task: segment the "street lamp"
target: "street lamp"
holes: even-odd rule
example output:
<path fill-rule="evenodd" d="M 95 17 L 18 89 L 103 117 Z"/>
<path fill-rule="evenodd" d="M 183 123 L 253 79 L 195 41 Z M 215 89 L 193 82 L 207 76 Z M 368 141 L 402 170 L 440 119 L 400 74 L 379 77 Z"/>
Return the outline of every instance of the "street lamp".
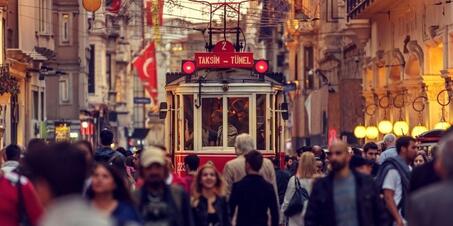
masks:
<path fill-rule="evenodd" d="M 423 112 L 425 108 L 425 104 L 427 100 L 428 100 L 426 96 L 420 96 L 416 98 L 415 98 L 412 104 L 413 110 L 419 113 L 419 124 L 412 129 L 412 134 L 411 132 L 412 137 L 417 137 L 424 133 L 428 131 L 428 128 L 427 128 L 422 124 L 423 120 L 423 116 L 422 112 Z M 422 104 L 420 108 L 417 108 L 416 104 L 419 100 L 423 101 L 421 102 Z"/>
<path fill-rule="evenodd" d="M 366 129 L 366 136 L 367 138 L 372 140 L 378 138 L 379 134 L 378 128 L 374 126 L 368 126 Z"/>
<path fill-rule="evenodd" d="M 379 132 L 383 134 L 387 134 L 393 131 L 393 125 L 391 121 L 387 120 L 388 116 L 388 111 L 387 111 L 390 106 L 390 101 L 389 92 L 388 94 L 384 96 L 379 99 L 379 105 L 383 110 L 384 108 L 385 115 L 384 120 L 380 121 L 378 125 Z M 387 105 L 383 104 L 383 101 L 386 97 L 387 99 Z"/>
<path fill-rule="evenodd" d="M 442 113 L 440 122 L 436 123 L 434 127 L 435 129 L 446 130 L 449 128 L 450 128 L 451 124 L 447 122 L 446 123 L 445 114 L 445 108 L 447 105 L 448 107 L 451 102 L 450 96 L 448 94 L 448 90 L 447 89 L 441 90 L 437 96 L 437 101 L 441 108 Z M 441 98 L 442 96 L 446 91 L 447 93 L 447 101 L 444 103 L 441 102 Z"/>
<path fill-rule="evenodd" d="M 89 123 L 87 121 L 83 121 L 81 124 L 81 125 L 83 129 L 87 129 L 89 127 Z"/>
<path fill-rule="evenodd" d="M 366 137 L 367 133 L 366 134 L 367 130 L 366 127 L 365 127 L 361 125 L 357 126 L 356 126 L 354 130 L 354 134 L 357 138 L 362 139 Z"/>

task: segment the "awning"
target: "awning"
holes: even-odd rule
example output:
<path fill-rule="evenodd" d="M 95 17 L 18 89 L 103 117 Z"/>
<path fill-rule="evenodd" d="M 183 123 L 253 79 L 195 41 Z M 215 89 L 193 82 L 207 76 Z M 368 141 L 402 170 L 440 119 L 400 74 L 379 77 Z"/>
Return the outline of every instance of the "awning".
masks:
<path fill-rule="evenodd" d="M 149 129 L 145 128 L 137 128 L 133 129 L 132 135 L 129 138 L 140 140 L 141 140 L 145 139 L 149 131 Z"/>

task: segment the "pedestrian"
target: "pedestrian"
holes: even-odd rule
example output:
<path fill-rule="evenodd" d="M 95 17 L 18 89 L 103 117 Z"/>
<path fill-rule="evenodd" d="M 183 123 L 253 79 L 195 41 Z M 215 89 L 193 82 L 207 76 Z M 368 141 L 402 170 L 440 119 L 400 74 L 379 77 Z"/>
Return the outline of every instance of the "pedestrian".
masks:
<path fill-rule="evenodd" d="M 321 177 L 325 176 L 326 169 L 326 165 L 325 160 L 324 160 L 320 158 L 317 157 L 315 158 L 316 162 L 316 170 L 317 168 L 316 174 L 320 176 Z"/>
<path fill-rule="evenodd" d="M 433 184 L 441 181 L 441 179 L 439 173 L 435 168 L 436 165 L 439 165 L 439 156 L 438 158 L 439 152 L 438 150 L 439 146 L 435 145 L 431 150 L 432 155 L 433 159 L 427 163 L 418 167 L 414 168 L 411 174 L 410 183 L 409 193 L 413 193 L 413 192 L 425 187 L 429 186 Z"/>
<path fill-rule="evenodd" d="M 395 145 L 396 145 L 396 136 L 390 133 L 390 134 L 385 135 L 383 139 L 383 145 L 385 148 L 381 154 L 379 160 L 379 164 L 383 165 L 382 164 L 387 158 L 399 156 L 398 155 Z"/>
<path fill-rule="evenodd" d="M 170 185 L 166 184 L 165 180 L 169 172 L 166 163 L 164 151 L 157 147 L 152 146 L 146 149 L 141 153 L 140 160 L 140 172 L 145 184 L 133 193 L 133 198 L 138 208 L 138 210 L 144 222 L 144 226 L 158 225 L 179 226 L 194 226 L 190 202 L 188 195 L 185 193 L 184 189 L 178 186 Z"/>
<path fill-rule="evenodd" d="M 305 226 L 375 226 L 382 225 L 384 221 L 383 208 L 378 191 L 371 177 L 351 171 L 349 167 L 350 156 L 347 144 L 341 141 L 335 141 L 329 148 L 329 159 L 332 170 L 327 177 L 317 179 L 314 183 L 305 216 Z"/>
<path fill-rule="evenodd" d="M 371 174 L 374 178 L 376 176 L 379 169 L 378 159 L 379 153 L 379 148 L 377 144 L 373 142 L 368 142 L 370 143 L 366 143 L 363 147 L 364 154 L 364 158 L 372 162 L 372 170 Z"/>
<path fill-rule="evenodd" d="M 408 197 L 410 173 L 410 165 L 413 161 L 417 152 L 415 139 L 407 136 L 402 136 L 396 142 L 396 150 L 399 156 L 387 158 L 381 166 L 381 167 L 376 178 L 376 182 L 378 186 L 382 191 L 385 203 L 390 215 L 390 217 L 397 226 L 404 226 L 406 221 L 407 205 L 406 207 Z"/>
<path fill-rule="evenodd" d="M 427 163 L 428 161 L 428 159 L 425 153 L 423 152 L 418 152 L 412 164 L 411 164 L 413 168 L 418 167 L 419 167 Z"/>
<path fill-rule="evenodd" d="M 94 159 L 96 162 L 103 163 L 108 163 L 112 161 L 115 157 L 126 158 L 119 152 L 115 151 L 110 147 L 113 143 L 114 136 L 112 132 L 109 129 L 105 129 L 100 132 L 100 141 L 102 146 L 98 149 L 96 151 L 94 155 Z"/>
<path fill-rule="evenodd" d="M 46 208 L 46 211 L 40 222 L 40 226 L 59 226 L 63 225 L 68 226 L 88 225 L 107 226 L 113 225 L 113 221 L 109 217 L 102 214 L 88 203 L 82 196 L 87 171 L 85 155 L 73 145 L 66 143 L 58 143 L 47 147 L 47 151 L 32 152 L 25 156 L 25 161 L 32 172 L 34 172 L 36 179 L 35 186 L 41 201 Z"/>
<path fill-rule="evenodd" d="M 257 151 L 250 151 L 244 155 L 245 161 L 245 165 L 244 167 L 247 174 L 245 177 L 238 182 L 234 183 L 230 198 L 230 212 L 233 216 L 237 210 L 237 216 L 232 218 L 237 220 L 232 225 L 241 226 L 263 226 L 268 225 L 268 210 L 270 213 L 270 218 L 271 226 L 279 226 L 279 213 L 277 200 L 273 185 L 266 181 L 260 173 L 260 169 L 262 168 L 264 160 L 262 154 Z"/>
<path fill-rule="evenodd" d="M 324 151 L 320 146 L 316 145 L 314 145 L 311 150 L 315 156 L 316 157 L 321 158 L 326 157 L 323 155 L 325 155 Z"/>
<path fill-rule="evenodd" d="M 373 162 L 362 157 L 363 156 L 353 155 L 351 158 L 349 166 L 350 166 L 351 170 L 352 170 L 365 175 L 372 176 L 372 170 Z"/>
<path fill-rule="evenodd" d="M 92 174 L 92 183 L 87 192 L 87 196 L 94 207 L 104 214 L 112 217 L 118 225 L 138 224 L 142 224 L 141 218 L 135 208 L 130 195 L 129 190 L 123 177 L 116 168 L 110 165 L 102 164 L 97 164 Z"/>
<path fill-rule="evenodd" d="M 76 141 L 75 145 L 84 155 L 87 162 L 90 167 L 93 167 L 94 155 L 93 147 L 91 143 L 89 141 L 85 140 L 81 140 L 77 142 Z"/>
<path fill-rule="evenodd" d="M 290 176 L 295 175 L 295 174 L 297 170 L 297 157 L 293 156 L 285 156 L 285 170 Z"/>
<path fill-rule="evenodd" d="M 186 190 L 187 194 L 191 194 L 191 187 L 194 179 L 197 173 L 198 168 L 200 163 L 200 160 L 198 156 L 194 154 L 189 154 L 191 155 L 187 155 L 184 159 L 185 173 L 186 171 L 184 178 L 183 176 L 183 180 L 185 180 L 185 185 L 184 189 Z"/>
<path fill-rule="evenodd" d="M 453 197 L 451 193 L 453 189 L 453 127 L 448 131 L 447 131 L 439 143 L 439 150 L 438 165 L 444 177 L 442 182 L 433 185 L 419 190 L 409 197 L 408 220 L 409 226 L 451 226 L 453 221 L 453 215 L 451 209 L 453 205 Z"/>
<path fill-rule="evenodd" d="M 119 172 L 121 177 L 125 180 L 127 184 L 127 188 L 130 190 L 135 190 L 135 180 L 133 177 L 133 175 L 128 172 L 126 164 L 126 159 L 119 156 L 114 156 L 110 163 L 103 163 L 113 166 Z"/>
<path fill-rule="evenodd" d="M 195 176 L 192 186 L 192 208 L 194 220 L 196 226 L 230 226 L 231 224 L 229 209 L 225 194 L 225 183 L 217 169 L 211 164 L 205 164 L 200 168 Z"/>
<path fill-rule="evenodd" d="M 280 169 L 280 162 L 278 157 L 274 157 L 273 161 L 275 172 L 277 185 L 278 201 L 280 205 L 282 204 L 284 199 L 285 193 L 287 189 L 288 182 L 291 176 L 290 175 L 288 172 Z"/>
<path fill-rule="evenodd" d="M 1 170 L 5 173 L 9 173 L 15 170 L 19 167 L 19 163 L 21 156 L 21 149 L 18 145 L 14 144 L 10 144 L 4 149 L 3 154 L 3 159 L 6 161 L 1 165 Z"/>
<path fill-rule="evenodd" d="M 248 134 L 243 133 L 237 136 L 235 140 L 235 149 L 237 156 L 235 159 L 229 161 L 225 164 L 223 172 L 227 187 L 226 193 L 228 198 L 231 192 L 232 186 L 235 183 L 239 181 L 247 175 L 245 169 L 245 159 L 244 155 L 251 151 L 255 150 L 254 139 Z M 260 175 L 266 180 L 274 186 L 274 191 L 277 192 L 276 178 L 274 169 L 273 164 L 269 159 L 263 159 L 263 167 L 260 168 Z M 276 200 L 279 194 L 275 193 Z"/>
<path fill-rule="evenodd" d="M 34 226 L 38 225 L 38 222 L 43 213 L 43 208 L 39 199 L 31 182 L 24 176 L 11 171 L 1 172 L 0 170 L 0 225 L 9 226 L 20 226 L 20 223 L 29 223 L 26 225 Z"/>
<path fill-rule="evenodd" d="M 46 141 L 44 139 L 40 138 L 32 138 L 28 143 L 26 148 L 26 152 L 31 152 L 35 151 L 44 150 L 46 149 L 48 145 Z"/>
<path fill-rule="evenodd" d="M 299 167 L 296 175 L 291 177 L 288 182 L 286 191 L 284 197 L 284 201 L 281 207 L 282 217 L 284 214 L 287 226 L 304 226 L 304 217 L 308 201 L 308 196 L 303 204 L 304 208 L 298 213 L 293 214 L 289 216 L 285 213 L 297 189 L 303 189 L 307 192 L 307 196 L 311 192 L 314 179 L 318 177 L 316 165 L 316 159 L 313 153 L 309 152 L 303 153 L 299 162 Z"/>

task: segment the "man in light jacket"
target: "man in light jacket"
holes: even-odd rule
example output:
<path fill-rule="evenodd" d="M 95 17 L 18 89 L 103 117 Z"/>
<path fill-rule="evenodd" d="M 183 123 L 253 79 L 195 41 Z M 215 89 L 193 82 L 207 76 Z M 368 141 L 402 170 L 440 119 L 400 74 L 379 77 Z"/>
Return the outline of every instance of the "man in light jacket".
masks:
<path fill-rule="evenodd" d="M 255 146 L 253 138 L 248 134 L 243 133 L 237 136 L 235 140 L 235 148 L 237 156 L 238 157 L 227 162 L 224 168 L 223 173 L 227 186 L 227 198 L 230 195 L 233 184 L 241 180 L 246 176 L 245 165 L 245 159 L 244 155 L 251 151 L 255 150 Z M 266 180 L 273 185 L 275 191 L 277 191 L 276 178 L 273 164 L 270 159 L 265 158 L 261 169 L 259 173 L 263 176 L 265 180 Z M 278 198 L 278 194 L 276 192 L 276 198 Z"/>

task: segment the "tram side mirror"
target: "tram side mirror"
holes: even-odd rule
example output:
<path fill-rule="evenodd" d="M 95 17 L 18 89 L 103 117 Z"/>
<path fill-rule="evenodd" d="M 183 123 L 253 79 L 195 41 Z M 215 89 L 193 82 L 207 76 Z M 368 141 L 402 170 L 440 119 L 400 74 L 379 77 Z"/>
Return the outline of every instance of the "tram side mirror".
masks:
<path fill-rule="evenodd" d="M 288 103 L 282 103 L 280 106 L 281 115 L 283 120 L 287 120 L 289 119 L 289 115 L 288 108 L 289 110 L 288 106 Z"/>
<path fill-rule="evenodd" d="M 159 112 L 159 119 L 165 119 L 167 114 L 168 108 L 168 106 L 166 102 L 162 102 L 160 103 Z"/>

